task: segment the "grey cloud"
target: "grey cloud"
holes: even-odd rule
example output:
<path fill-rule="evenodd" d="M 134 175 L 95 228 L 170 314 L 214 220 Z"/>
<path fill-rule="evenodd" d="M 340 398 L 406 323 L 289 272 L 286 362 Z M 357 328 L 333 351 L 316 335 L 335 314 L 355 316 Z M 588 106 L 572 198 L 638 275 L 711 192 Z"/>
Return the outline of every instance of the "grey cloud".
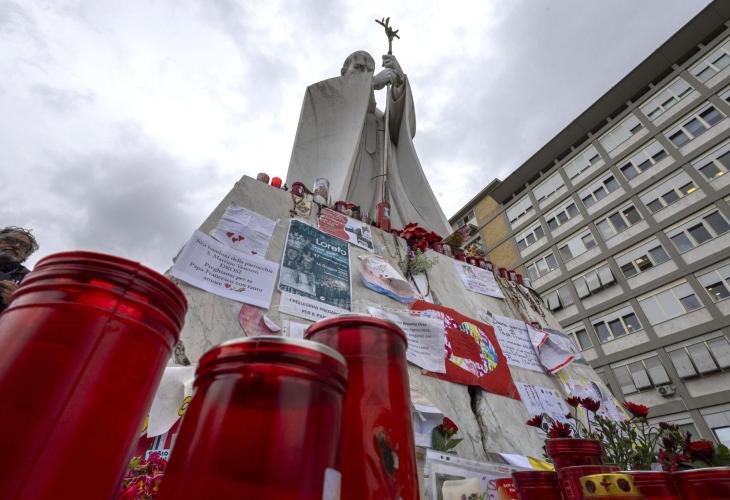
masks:
<path fill-rule="evenodd" d="M 94 102 L 95 94 L 89 90 L 77 90 L 60 88 L 45 84 L 38 83 L 33 85 L 29 88 L 30 93 L 40 98 L 45 105 L 51 109 L 59 113 L 69 113 Z"/>

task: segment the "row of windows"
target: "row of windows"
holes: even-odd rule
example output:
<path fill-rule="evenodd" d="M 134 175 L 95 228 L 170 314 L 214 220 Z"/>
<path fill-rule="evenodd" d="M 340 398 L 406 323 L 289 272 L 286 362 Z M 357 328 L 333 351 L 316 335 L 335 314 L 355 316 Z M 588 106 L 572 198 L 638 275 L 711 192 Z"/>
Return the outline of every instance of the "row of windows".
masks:
<path fill-rule="evenodd" d="M 691 220 L 672 230 L 666 233 L 680 253 L 685 253 L 706 242 L 709 241 L 730 230 L 730 225 L 721 214 L 717 210 L 713 210 L 705 215 Z"/>
<path fill-rule="evenodd" d="M 707 104 L 696 112 L 684 118 L 681 122 L 664 135 L 679 148 L 705 132 L 725 118 L 712 104 Z M 631 180 L 660 162 L 669 155 L 657 140 L 651 140 L 629 156 L 627 160 L 621 163 L 619 169 L 627 180 Z M 613 175 L 609 175 L 580 192 L 580 197 L 587 209 L 592 206 L 620 187 Z M 618 145 L 617 141 L 624 138 L 621 142 L 625 141 L 626 134 L 634 132 L 642 127 L 632 114 L 606 135 L 602 140 L 615 146 L 606 150 L 612 150 Z M 540 203 L 559 192 L 564 186 L 563 177 L 557 172 L 533 189 L 534 194 Z M 522 218 L 531 215 L 534 211 L 530 197 L 526 195 L 506 211 L 508 218 L 513 227 Z M 573 178 L 598 163 L 597 154 L 590 151 L 590 156 L 586 160 L 586 153 L 582 153 L 569 163 L 572 167 L 568 175 Z M 710 179 L 727 172 L 727 168 L 710 160 L 705 166 L 704 175 Z"/>
<path fill-rule="evenodd" d="M 639 198 L 652 213 L 657 213 L 678 201 L 685 196 L 697 191 L 697 187 L 690 177 L 688 173 L 682 170 L 682 171 L 641 194 Z"/>
<path fill-rule="evenodd" d="M 690 284 L 685 281 L 646 298 L 640 298 L 639 303 L 647 317 L 648 320 L 651 325 L 656 325 L 663 322 L 683 315 L 703 307 L 700 301 L 694 293 Z"/>

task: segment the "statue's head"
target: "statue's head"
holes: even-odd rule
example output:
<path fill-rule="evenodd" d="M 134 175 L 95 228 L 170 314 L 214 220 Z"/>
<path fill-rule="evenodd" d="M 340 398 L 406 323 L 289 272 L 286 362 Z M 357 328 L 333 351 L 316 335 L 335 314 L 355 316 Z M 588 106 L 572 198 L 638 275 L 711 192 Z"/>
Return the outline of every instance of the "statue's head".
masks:
<path fill-rule="evenodd" d="M 358 73 L 359 72 L 368 72 L 373 73 L 375 69 L 375 62 L 372 56 L 366 51 L 359 50 L 352 53 L 346 59 L 341 70 L 341 76 L 346 76 Z"/>

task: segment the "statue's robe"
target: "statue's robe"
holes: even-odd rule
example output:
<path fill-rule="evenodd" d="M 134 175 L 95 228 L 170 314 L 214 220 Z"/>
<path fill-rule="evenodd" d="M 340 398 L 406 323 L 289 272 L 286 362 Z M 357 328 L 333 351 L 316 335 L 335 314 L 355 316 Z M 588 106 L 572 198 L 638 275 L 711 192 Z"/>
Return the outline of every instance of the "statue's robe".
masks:
<path fill-rule="evenodd" d="M 339 200 L 356 203 L 374 219 L 376 206 L 382 199 L 381 177 L 385 137 L 385 114 L 375 107 L 371 73 L 361 73 L 351 76 L 328 79 L 309 86 L 306 91 L 286 180 L 288 186 L 299 180 L 311 189 L 316 178 L 321 177 L 330 180 L 330 202 Z M 403 90 L 397 100 L 388 92 L 389 129 L 387 183 L 391 208 L 391 227 L 402 228 L 406 223 L 414 222 L 445 237 L 452 231 L 424 174 L 413 144 L 416 128 L 414 104 L 410 88 L 406 77 Z"/>

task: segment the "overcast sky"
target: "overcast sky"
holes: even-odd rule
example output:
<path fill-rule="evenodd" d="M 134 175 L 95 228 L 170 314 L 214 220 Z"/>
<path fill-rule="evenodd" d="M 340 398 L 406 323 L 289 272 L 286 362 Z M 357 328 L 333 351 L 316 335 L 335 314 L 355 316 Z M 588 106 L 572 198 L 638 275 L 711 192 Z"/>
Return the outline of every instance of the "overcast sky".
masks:
<path fill-rule="evenodd" d="M 412 83 L 418 123 L 415 143 L 423 168 L 448 217 L 495 177 L 504 178 L 703 8 L 709 0 L 532 0 L 456 2 L 314 1 L 164 0 L 0 1 L 0 189 L 0 224 L 32 227 L 42 248 L 28 262 L 29 267 L 48 253 L 74 249 L 98 250 L 137 260 L 161 271 L 168 267 L 174 254 L 241 176 L 262 171 L 285 178 L 305 86 L 338 74 L 345 56 L 362 48 L 379 58 L 387 49 L 387 40 L 374 19 L 389 16 L 403 38 L 395 41 L 394 52 Z"/>

